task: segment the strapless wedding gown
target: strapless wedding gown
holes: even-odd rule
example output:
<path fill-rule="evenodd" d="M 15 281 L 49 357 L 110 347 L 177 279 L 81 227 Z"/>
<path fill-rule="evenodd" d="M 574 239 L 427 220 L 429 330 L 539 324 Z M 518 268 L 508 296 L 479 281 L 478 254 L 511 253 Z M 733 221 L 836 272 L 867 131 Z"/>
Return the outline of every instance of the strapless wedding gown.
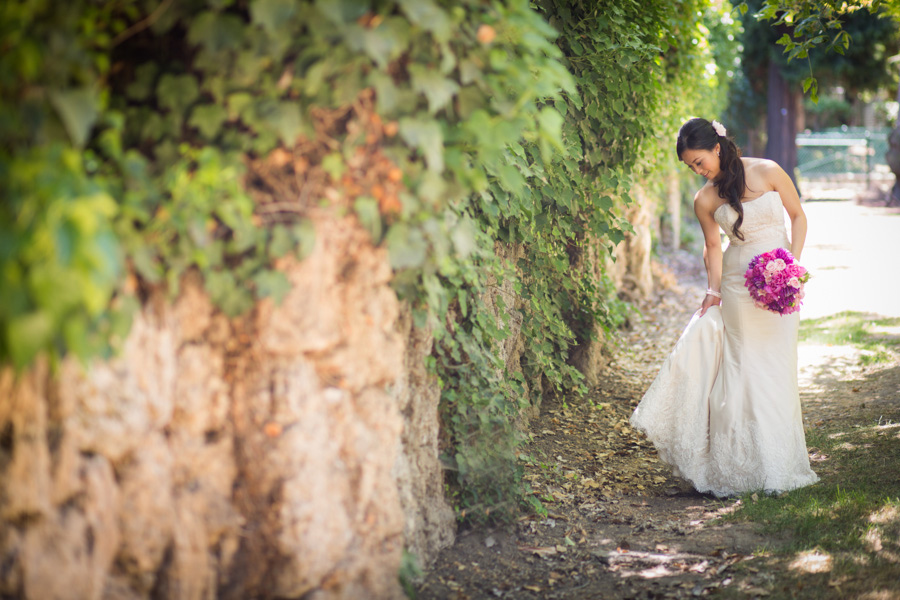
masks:
<path fill-rule="evenodd" d="M 744 286 L 744 273 L 754 255 L 780 247 L 789 249 L 782 202 L 778 193 L 773 190 L 743 204 L 744 220 L 741 229 L 744 241 L 730 235 L 738 214 L 726 203 L 714 215 L 718 224 L 729 235 L 730 243 L 723 256 L 722 305 L 710 307 L 703 317 L 695 314 L 630 419 L 633 426 L 646 434 L 658 450 L 661 459 L 672 466 L 676 474 L 688 480 L 698 491 L 724 497 L 751 491 L 781 492 L 814 483 L 818 478 L 810 468 L 800 408 L 797 372 L 798 313 L 782 316 L 755 306 Z"/>

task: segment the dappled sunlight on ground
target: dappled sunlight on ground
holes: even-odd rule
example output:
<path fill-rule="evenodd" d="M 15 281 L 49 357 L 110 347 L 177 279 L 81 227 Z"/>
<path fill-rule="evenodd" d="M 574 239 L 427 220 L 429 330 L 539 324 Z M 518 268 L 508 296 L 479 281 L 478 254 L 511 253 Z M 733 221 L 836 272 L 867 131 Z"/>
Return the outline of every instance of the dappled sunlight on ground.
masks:
<path fill-rule="evenodd" d="M 900 326 L 875 325 L 877 326 L 872 327 L 871 333 L 875 335 L 883 338 L 896 340 L 900 339 Z"/>
<path fill-rule="evenodd" d="M 832 571 L 833 558 L 830 554 L 817 551 L 805 551 L 797 554 L 796 558 L 789 564 L 789 569 L 805 573 L 822 573 Z"/>
<path fill-rule="evenodd" d="M 829 344 L 803 344 L 798 349 L 798 377 L 800 387 L 825 389 L 836 380 L 846 380 L 852 377 L 854 373 L 859 367 L 861 350 L 849 345 L 836 346 Z"/>
<path fill-rule="evenodd" d="M 876 528 L 870 528 L 865 535 L 865 545 L 869 551 L 877 553 L 883 550 L 882 538 L 880 530 Z"/>
<path fill-rule="evenodd" d="M 900 319 L 868 313 L 842 312 L 830 316 L 801 321 L 798 355 L 798 378 L 807 423 L 818 426 L 835 419 L 840 419 L 868 406 L 875 406 L 884 411 L 879 417 L 896 420 L 900 413 L 900 338 L 885 332 L 900 326 Z"/>
<path fill-rule="evenodd" d="M 875 590 L 867 592 L 858 597 L 858 600 L 900 600 L 900 590 L 895 589 L 893 590 L 883 589 L 881 590 Z"/>
<path fill-rule="evenodd" d="M 887 503 L 878 510 L 871 513 L 868 518 L 870 525 L 865 535 L 865 545 L 869 551 L 877 554 L 881 559 L 894 564 L 900 564 L 900 498 L 895 502 Z M 900 581 L 897 586 L 900 588 Z"/>
<path fill-rule="evenodd" d="M 801 263 L 814 270 L 800 322 L 799 376 L 810 461 L 821 482 L 780 495 L 750 494 L 742 498 L 717 499 L 699 494 L 670 474 L 643 438 L 630 429 L 627 419 L 701 299 L 707 282 L 696 256 L 678 252 L 668 258 L 679 279 L 647 304 L 621 342 L 588 404 L 549 401 L 531 424 L 524 478 L 545 511 L 522 516 L 507 528 L 463 531 L 453 549 L 446 551 L 418 589 L 420 599 L 582 600 L 588 598 L 673 598 L 716 597 L 726 600 L 756 598 L 900 600 L 900 505 L 897 471 L 900 459 L 900 281 L 885 272 L 885 262 L 900 255 L 900 216 L 846 203 L 806 203 L 811 233 Z"/>

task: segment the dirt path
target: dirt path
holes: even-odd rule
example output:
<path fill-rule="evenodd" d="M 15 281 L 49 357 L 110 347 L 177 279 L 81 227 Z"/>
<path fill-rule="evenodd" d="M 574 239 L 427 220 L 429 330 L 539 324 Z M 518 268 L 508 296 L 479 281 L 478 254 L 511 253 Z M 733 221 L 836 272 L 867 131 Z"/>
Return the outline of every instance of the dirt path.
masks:
<path fill-rule="evenodd" d="M 510 527 L 462 531 L 456 544 L 442 553 L 417 589 L 418 599 L 478 599 L 691 598 L 715 594 L 719 598 L 845 597 L 839 582 L 830 581 L 813 553 L 800 570 L 817 577 L 807 594 L 799 593 L 811 580 L 798 578 L 797 564 L 773 557 L 767 550 L 789 542 L 789 538 L 763 534 L 756 526 L 745 522 L 723 522 L 721 517 L 734 510 L 741 500 L 720 500 L 696 493 L 660 464 L 652 447 L 628 425 L 628 418 L 696 307 L 707 284 L 695 254 L 682 252 L 663 257 L 662 291 L 641 307 L 643 318 L 626 333 L 602 386 L 579 404 L 550 403 L 531 424 L 525 477 L 548 510 L 546 515 L 525 515 Z M 819 427 L 839 419 L 869 420 L 887 415 L 899 420 L 900 364 L 860 365 L 860 351 L 854 347 L 808 342 L 801 346 L 801 395 L 807 427 Z M 810 237 L 810 260 L 828 262 L 822 254 L 829 231 L 819 228 L 823 238 Z M 815 207 L 816 219 L 828 214 L 828 208 Z M 814 464 L 814 468 L 821 473 L 829 466 Z"/>
<path fill-rule="evenodd" d="M 587 401 L 568 406 L 558 402 L 543 407 L 541 417 L 531 423 L 530 461 L 524 475 L 547 508 L 549 514 L 522 517 L 512 528 L 464 531 L 455 545 L 442 554 L 418 590 L 419 598 L 567 598 L 604 598 L 687 597 L 728 579 L 728 569 L 737 562 L 752 559 L 753 552 L 770 541 L 743 524 L 714 524 L 710 523 L 732 504 L 694 493 L 660 464 L 650 444 L 628 426 L 628 418 L 693 311 L 705 285 L 704 275 L 696 270 L 695 259 L 685 253 L 669 257 L 670 265 L 681 272 L 678 285 L 671 273 L 665 276 L 671 286 L 643 307 L 644 320 L 626 335 L 603 384 Z"/>

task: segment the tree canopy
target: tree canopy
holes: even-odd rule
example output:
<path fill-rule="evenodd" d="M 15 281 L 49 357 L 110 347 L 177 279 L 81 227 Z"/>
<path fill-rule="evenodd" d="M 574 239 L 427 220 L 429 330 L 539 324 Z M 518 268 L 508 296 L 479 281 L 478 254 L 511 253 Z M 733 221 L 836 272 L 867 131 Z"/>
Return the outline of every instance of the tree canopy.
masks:
<path fill-rule="evenodd" d="M 829 74 L 832 82 L 837 77 L 855 89 L 869 89 L 880 84 L 886 75 L 886 59 L 897 53 L 897 19 L 900 14 L 900 3 L 893 0 L 853 0 L 849 2 L 833 0 L 820 1 L 800 0 L 756 0 L 738 5 L 739 11 L 745 15 L 749 13 L 752 19 L 745 19 L 745 24 L 766 22 L 772 26 L 768 29 L 748 25 L 753 32 L 747 39 L 757 43 L 769 40 L 774 32 L 778 35 L 775 43 L 783 47 L 785 56 L 778 61 L 791 64 L 781 69 L 789 80 L 802 80 L 803 92 L 809 91 L 814 101 L 818 98 L 820 69 Z M 806 59 L 806 71 L 798 64 L 791 63 L 796 59 Z M 824 52 L 811 52 L 824 46 Z M 760 55 L 751 49 L 749 56 Z"/>

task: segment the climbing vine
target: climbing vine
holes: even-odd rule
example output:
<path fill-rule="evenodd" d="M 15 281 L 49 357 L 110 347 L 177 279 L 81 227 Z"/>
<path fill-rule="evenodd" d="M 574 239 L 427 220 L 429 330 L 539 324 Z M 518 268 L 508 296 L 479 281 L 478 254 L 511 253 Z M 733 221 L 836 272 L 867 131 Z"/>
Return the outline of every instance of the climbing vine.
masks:
<path fill-rule="evenodd" d="M 679 119 L 705 103 L 693 87 L 704 83 L 686 71 L 711 60 L 697 12 L 709 10 L 708 2 L 600 2 L 577 6 L 562 0 L 369 0 L 196 0 L 155 2 L 18 0 L 0 7 L 0 133 L 7 142 L 0 151 L 4 202 L 0 209 L 0 360 L 24 369 L 39 356 L 108 356 L 126 336 L 131 316 L 149 289 L 163 287 L 175 296 L 186 271 L 198 271 L 211 298 L 229 316 L 244 314 L 262 297 L 282 298 L 290 286 L 276 265 L 287 255 L 306 256 L 316 235 L 309 216 L 316 210 L 333 210 L 355 215 L 377 244 L 388 247 L 397 293 L 412 306 L 416 325 L 434 329 L 437 342 L 428 363 L 441 381 L 445 455 L 451 491 L 461 515 L 482 517 L 515 507 L 522 495 L 515 457 L 521 437 L 514 423 L 538 393 L 583 393 L 583 377 L 568 360 L 576 347 L 619 322 L 621 308 L 604 273 L 609 255 L 630 229 L 623 211 L 636 180 L 671 167 L 670 140 Z M 507 372 L 503 352 L 515 318 L 521 318 L 522 372 Z"/>

